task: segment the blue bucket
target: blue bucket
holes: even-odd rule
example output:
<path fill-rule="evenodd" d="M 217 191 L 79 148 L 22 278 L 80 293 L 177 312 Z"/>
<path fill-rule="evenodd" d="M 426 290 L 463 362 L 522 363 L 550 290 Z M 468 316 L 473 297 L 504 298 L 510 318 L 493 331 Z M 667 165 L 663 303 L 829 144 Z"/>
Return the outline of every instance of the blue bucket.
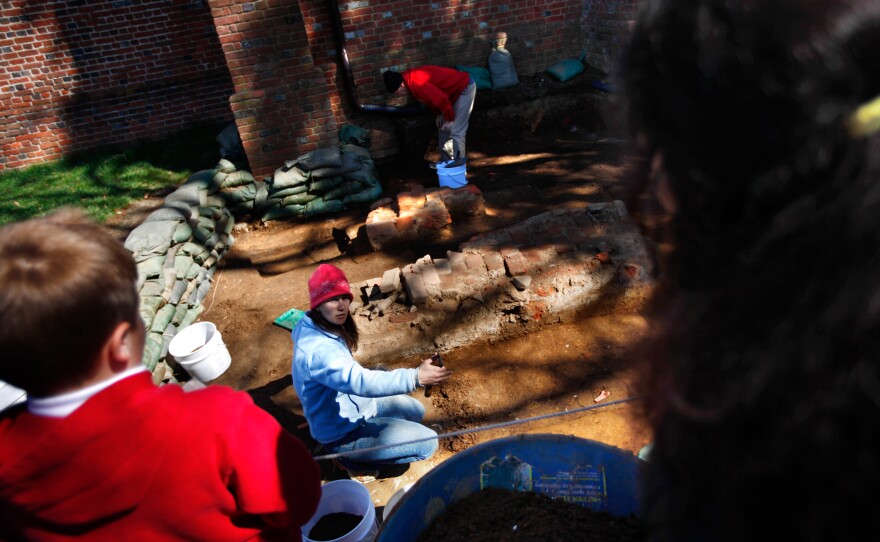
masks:
<path fill-rule="evenodd" d="M 442 186 L 452 188 L 459 188 L 464 186 L 467 184 L 466 175 L 466 164 L 452 167 L 447 167 L 452 161 L 437 163 L 437 172 L 439 185 Z"/>
<path fill-rule="evenodd" d="M 599 442 L 570 436 L 551 434 L 526 434 L 492 440 L 467 449 L 432 469 L 407 491 L 381 526 L 376 542 L 393 542 L 414 540 L 451 504 L 486 487 L 535 492 L 622 517 L 638 513 L 640 499 L 638 489 L 642 461 L 631 453 Z"/>

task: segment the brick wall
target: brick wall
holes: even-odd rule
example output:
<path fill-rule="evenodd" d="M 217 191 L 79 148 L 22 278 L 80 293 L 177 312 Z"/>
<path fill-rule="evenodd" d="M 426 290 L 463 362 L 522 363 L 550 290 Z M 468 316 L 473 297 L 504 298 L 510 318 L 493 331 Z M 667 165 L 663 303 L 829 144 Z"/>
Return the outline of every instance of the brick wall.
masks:
<path fill-rule="evenodd" d="M 255 177 L 270 175 L 282 162 L 319 147 L 335 143 L 340 127 L 349 121 L 370 129 L 373 136 L 372 154 L 378 158 L 401 151 L 395 133 L 399 116 L 357 112 L 345 87 L 337 61 L 329 0 L 84 0 L 56 1 L 0 0 L 0 169 L 20 167 L 76 150 L 157 137 L 198 122 L 217 122 L 234 117 Z M 400 70 L 422 64 L 485 66 L 496 32 L 504 31 L 519 75 L 541 72 L 556 61 L 587 51 L 587 63 L 608 71 L 626 36 L 627 22 L 635 16 L 637 0 L 468 0 L 431 2 L 423 0 L 357 0 L 338 4 L 359 104 L 386 104 L 380 72 L 391 67 Z"/>
<path fill-rule="evenodd" d="M 16 168 L 61 157 L 64 153 L 145 139 L 154 139 L 197 123 L 216 123 L 231 119 L 227 100 L 233 89 L 209 10 L 203 0 L 97 0 L 41 1 L 13 0 L 0 2 L 0 134 L 0 170 Z"/>
<path fill-rule="evenodd" d="M 583 29 L 586 43 L 587 57 L 591 65 L 610 73 L 616 69 L 620 54 L 625 44 L 636 16 L 640 2 L 636 0 L 584 0 L 583 5 L 584 25 Z"/>
<path fill-rule="evenodd" d="M 335 143 L 340 126 L 349 121 L 371 129 L 373 140 L 372 153 L 377 157 L 398 152 L 394 131 L 396 117 L 386 114 L 356 112 L 347 95 L 337 60 L 328 0 L 301 0 L 297 3 L 265 0 L 242 3 L 234 0 L 209 0 L 236 90 L 232 100 L 236 120 L 254 175 L 268 175 L 285 161 L 320 146 Z M 496 32 L 505 31 L 508 35 L 507 48 L 512 52 L 519 74 L 533 74 L 566 57 L 579 55 L 585 48 L 582 0 L 559 0 L 540 3 L 529 0 L 476 0 L 427 2 L 423 0 L 357 0 L 338 4 L 358 99 L 361 104 L 386 103 L 380 72 L 391 67 L 400 70 L 422 64 L 485 66 Z"/>

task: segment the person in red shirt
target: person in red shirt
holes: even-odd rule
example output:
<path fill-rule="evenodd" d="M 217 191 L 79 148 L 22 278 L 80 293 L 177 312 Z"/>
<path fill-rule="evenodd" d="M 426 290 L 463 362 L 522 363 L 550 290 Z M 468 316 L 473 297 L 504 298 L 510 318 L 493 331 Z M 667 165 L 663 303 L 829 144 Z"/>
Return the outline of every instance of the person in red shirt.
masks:
<path fill-rule="evenodd" d="M 466 163 L 466 135 L 476 94 L 476 84 L 468 73 L 446 67 L 428 65 L 409 69 L 401 73 L 390 70 L 384 72 L 384 82 L 389 93 L 397 93 L 403 88 L 415 99 L 424 104 L 437 115 L 438 139 L 441 162 L 448 162 L 447 167 L 459 166 Z"/>
<path fill-rule="evenodd" d="M 187 393 L 178 385 L 155 386 L 141 361 L 145 332 L 138 310 L 137 271 L 130 253 L 104 228 L 77 211 L 63 210 L 48 216 L 0 227 L 0 379 L 27 391 L 28 401 L 0 412 L 0 540 L 213 540 L 300 540 L 302 526 L 313 516 L 321 496 L 320 470 L 303 442 L 284 430 L 273 417 L 255 405 L 248 394 L 218 385 Z"/>

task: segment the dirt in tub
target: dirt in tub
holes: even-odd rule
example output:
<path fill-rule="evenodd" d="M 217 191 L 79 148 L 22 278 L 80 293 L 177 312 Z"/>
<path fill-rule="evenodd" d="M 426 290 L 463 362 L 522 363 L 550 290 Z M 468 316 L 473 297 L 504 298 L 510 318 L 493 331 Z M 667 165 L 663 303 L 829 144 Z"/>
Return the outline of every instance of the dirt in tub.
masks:
<path fill-rule="evenodd" d="M 521 492 L 495 488 L 487 488 L 471 494 L 448 507 L 441 516 L 431 523 L 419 537 L 418 542 L 448 542 L 454 540 L 478 540 L 482 542 L 509 541 L 513 540 L 543 542 L 564 541 L 625 542 L 645 541 L 647 537 L 641 521 L 634 517 L 619 517 L 603 512 L 598 512 L 586 507 L 530 492 Z"/>
<path fill-rule="evenodd" d="M 325 541 L 334 540 L 347 534 L 357 527 L 363 519 L 363 516 L 342 512 L 323 515 L 316 523 L 307 535 L 310 540 L 317 541 Z"/>

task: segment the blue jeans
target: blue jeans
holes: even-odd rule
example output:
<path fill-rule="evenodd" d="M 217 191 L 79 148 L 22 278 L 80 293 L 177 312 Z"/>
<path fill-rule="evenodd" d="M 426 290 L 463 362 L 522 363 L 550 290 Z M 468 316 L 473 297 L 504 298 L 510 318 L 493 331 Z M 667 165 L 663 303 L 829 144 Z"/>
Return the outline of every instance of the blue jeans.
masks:
<path fill-rule="evenodd" d="M 438 446 L 437 433 L 420 423 L 425 413 L 424 406 L 417 400 L 407 395 L 397 395 L 377 399 L 377 415 L 365 421 L 356 429 L 343 438 L 324 446 L 333 453 L 337 453 L 381 446 L 392 445 L 381 449 L 342 457 L 337 459 L 342 465 L 353 470 L 374 470 L 384 466 L 409 463 L 426 459 L 434 453 Z M 404 443 L 418 439 L 428 439 L 419 442 L 394 446 L 395 443 Z"/>

